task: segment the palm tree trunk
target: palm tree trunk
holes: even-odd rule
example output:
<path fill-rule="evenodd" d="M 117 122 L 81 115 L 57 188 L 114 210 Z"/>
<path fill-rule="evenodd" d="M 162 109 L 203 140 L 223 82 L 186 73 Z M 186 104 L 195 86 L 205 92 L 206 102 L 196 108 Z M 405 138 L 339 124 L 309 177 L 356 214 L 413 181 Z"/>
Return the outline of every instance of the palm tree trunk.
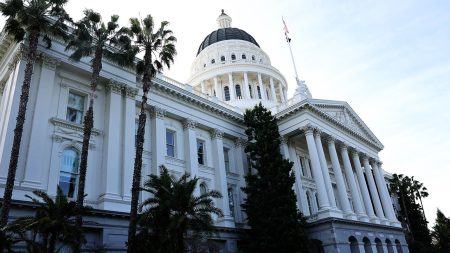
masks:
<path fill-rule="evenodd" d="M 47 252 L 49 253 L 53 253 L 55 251 L 56 241 L 56 234 L 57 232 L 55 231 L 51 233 L 48 244 Z"/>
<path fill-rule="evenodd" d="M 23 132 L 23 128 L 25 120 L 30 88 L 34 65 L 36 60 L 39 31 L 34 31 L 30 33 L 26 68 L 25 69 L 25 74 L 21 92 L 18 114 L 16 120 L 16 126 L 14 132 L 14 137 L 12 146 L 9 166 L 6 184 L 3 199 L 3 203 L 0 216 L 0 228 L 4 227 L 7 223 L 11 204 L 12 195 L 17 167 L 22 136 Z M 3 252 L 4 247 L 3 243 L 0 243 L 0 252 Z M 3 232 L 0 232 L 0 237 L 4 239 Z"/>
<path fill-rule="evenodd" d="M 93 71 L 91 78 L 91 89 L 92 93 L 90 97 L 89 107 L 84 120 L 83 140 L 80 163 L 79 174 L 79 178 L 77 196 L 77 201 L 76 205 L 78 210 L 82 210 L 84 203 L 85 187 L 87 168 L 88 155 L 89 147 L 89 142 L 91 135 L 93 127 L 94 119 L 93 111 L 93 107 L 97 85 L 98 85 L 99 75 L 102 68 L 102 53 L 101 49 L 96 50 L 92 67 Z M 76 244 L 74 252 L 79 253 L 81 250 L 82 224 L 83 224 L 81 212 L 76 218 L 76 226 L 79 232 L 76 239 Z"/>
<path fill-rule="evenodd" d="M 143 77 L 143 93 L 142 100 L 140 106 L 140 111 L 136 141 L 136 149 L 134 165 L 132 188 L 131 190 L 132 192 L 130 212 L 130 218 L 128 234 L 128 246 L 127 253 L 133 253 L 135 248 L 135 239 L 137 227 L 137 213 L 139 197 L 141 177 L 142 163 L 142 157 L 144 140 L 146 119 L 147 117 L 146 113 L 147 97 L 149 91 L 149 87 L 151 82 L 150 76 L 147 70 L 149 65 L 151 63 L 151 59 L 148 54 L 149 54 L 147 50 L 144 57 L 145 61 L 145 69 Z"/>

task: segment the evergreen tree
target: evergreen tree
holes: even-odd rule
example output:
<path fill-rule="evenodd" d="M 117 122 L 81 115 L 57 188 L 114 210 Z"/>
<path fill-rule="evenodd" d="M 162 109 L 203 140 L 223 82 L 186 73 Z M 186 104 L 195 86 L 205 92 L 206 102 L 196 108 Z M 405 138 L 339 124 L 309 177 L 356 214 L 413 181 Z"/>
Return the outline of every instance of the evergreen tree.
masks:
<path fill-rule="evenodd" d="M 283 158 L 280 152 L 281 141 L 276 118 L 270 112 L 260 104 L 245 112 L 244 117 L 247 128 L 248 143 L 245 150 L 249 155 L 251 166 L 251 170 L 246 177 L 247 186 L 243 189 L 247 196 L 243 205 L 248 217 L 248 225 L 251 227 L 245 235 L 244 248 L 245 252 L 277 252 L 281 253 L 308 252 L 308 241 L 305 226 L 305 220 L 296 205 L 296 198 L 293 188 L 295 178 L 292 169 L 293 163 Z"/>
<path fill-rule="evenodd" d="M 450 251 L 450 218 L 445 217 L 445 216 L 438 208 L 435 224 L 433 227 L 432 235 L 435 249 L 437 253 L 449 253 Z"/>

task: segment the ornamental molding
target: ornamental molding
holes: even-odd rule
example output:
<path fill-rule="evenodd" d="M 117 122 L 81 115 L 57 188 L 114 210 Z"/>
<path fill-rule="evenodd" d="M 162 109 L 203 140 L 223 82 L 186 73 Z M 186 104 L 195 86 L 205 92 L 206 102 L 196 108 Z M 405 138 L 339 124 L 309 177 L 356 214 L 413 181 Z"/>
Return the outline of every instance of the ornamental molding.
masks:
<path fill-rule="evenodd" d="M 317 128 L 315 129 L 314 130 L 314 135 L 315 137 L 319 137 L 319 139 L 324 132 L 318 128 Z"/>
<path fill-rule="evenodd" d="M 50 122 L 61 130 L 61 133 L 70 134 L 81 136 L 81 140 L 83 136 L 83 125 L 71 122 L 61 119 L 55 117 L 51 117 L 53 118 L 50 118 Z M 102 131 L 98 129 L 94 128 L 92 130 L 92 135 L 95 136 L 100 136 L 102 135 Z M 70 130 L 72 131 L 67 131 Z M 82 134 L 80 135 L 77 134 Z"/>
<path fill-rule="evenodd" d="M 42 53 L 40 54 L 40 58 L 42 61 L 43 65 L 45 65 L 48 69 L 52 70 L 56 70 L 56 67 L 60 65 L 61 64 L 61 60 L 60 59 L 49 55 L 44 53 Z"/>
<path fill-rule="evenodd" d="M 192 130 L 196 128 L 198 124 L 198 122 L 191 119 L 187 119 L 183 121 L 183 128 L 186 129 L 192 129 Z"/>
<path fill-rule="evenodd" d="M 8 65 L 8 69 L 9 71 L 13 71 L 16 67 L 20 60 L 25 60 L 27 59 L 28 49 L 22 42 L 18 47 L 13 54 L 10 61 Z"/>
<path fill-rule="evenodd" d="M 279 137 L 281 144 L 283 144 L 288 145 L 289 141 L 289 138 L 288 138 L 284 136 L 280 136 L 280 139 Z"/>
<path fill-rule="evenodd" d="M 167 111 L 163 108 L 155 106 L 154 106 L 152 107 L 151 107 L 150 111 L 153 118 L 155 118 L 164 119 L 166 115 L 166 113 Z"/>
<path fill-rule="evenodd" d="M 328 144 L 335 144 L 337 140 L 337 139 L 336 137 L 331 135 L 327 135 L 325 138 L 325 140 L 326 140 Z"/>
<path fill-rule="evenodd" d="M 218 129 L 213 129 L 210 131 L 212 139 L 223 139 L 223 136 L 224 132 Z"/>
<path fill-rule="evenodd" d="M 138 92 L 138 88 L 135 88 L 130 86 L 126 86 L 125 89 L 125 94 L 127 98 L 135 99 L 136 95 L 137 97 Z"/>
<path fill-rule="evenodd" d="M 316 127 L 309 123 L 299 129 L 302 131 L 303 131 L 305 135 L 312 135 L 316 129 Z"/>
<path fill-rule="evenodd" d="M 106 86 L 107 90 L 113 93 L 120 94 L 121 94 L 123 89 L 124 89 L 125 86 L 126 85 L 116 80 L 112 79 L 110 79 L 107 84 Z"/>
<path fill-rule="evenodd" d="M 238 138 L 236 139 L 235 139 L 234 143 L 236 148 L 241 147 L 245 147 L 247 144 L 247 140 L 242 138 Z"/>

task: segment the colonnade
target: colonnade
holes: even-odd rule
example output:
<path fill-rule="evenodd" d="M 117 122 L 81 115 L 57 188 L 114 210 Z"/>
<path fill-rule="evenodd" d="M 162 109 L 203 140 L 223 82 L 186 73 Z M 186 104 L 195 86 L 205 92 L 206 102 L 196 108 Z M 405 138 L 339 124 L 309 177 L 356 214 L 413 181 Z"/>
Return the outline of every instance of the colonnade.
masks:
<path fill-rule="evenodd" d="M 317 193 L 318 210 L 317 215 L 318 218 L 333 217 L 339 217 L 367 222 L 387 225 L 400 226 L 395 214 L 381 167 L 381 162 L 375 158 L 361 152 L 356 147 L 351 147 L 331 136 L 308 124 L 301 129 L 305 137 L 311 164 L 311 170 Z M 337 196 L 335 196 L 322 141 L 325 140 L 327 144 L 331 165 L 335 178 L 337 190 Z M 306 196 L 302 181 L 297 178 L 297 190 L 301 198 Z M 295 171 L 297 175 L 302 170 L 301 163 L 294 159 Z M 302 208 L 304 213 L 310 213 L 305 203 L 298 203 Z M 283 142 L 284 148 L 281 150 L 289 150 L 288 143 Z M 348 191 L 349 190 L 353 204 L 353 209 L 351 208 Z M 346 185 L 342 171 L 348 181 Z M 338 151 L 341 156 L 342 165 L 338 156 Z M 340 204 L 340 208 L 337 207 L 336 199 Z"/>
<path fill-rule="evenodd" d="M 214 96 L 215 96 L 226 101 L 240 99 L 254 99 L 271 100 L 277 102 L 286 102 L 286 92 L 282 82 L 271 76 L 267 76 L 256 72 L 231 72 L 221 75 L 217 75 L 210 79 L 206 80 L 200 82 L 200 92 Z M 226 87 L 228 87 L 228 93 L 226 96 L 225 91 Z"/>

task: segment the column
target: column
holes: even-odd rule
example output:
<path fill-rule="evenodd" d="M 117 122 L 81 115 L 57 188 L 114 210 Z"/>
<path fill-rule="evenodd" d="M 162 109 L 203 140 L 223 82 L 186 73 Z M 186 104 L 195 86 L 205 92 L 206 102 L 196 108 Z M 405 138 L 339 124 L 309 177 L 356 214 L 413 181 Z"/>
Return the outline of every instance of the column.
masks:
<path fill-rule="evenodd" d="M 273 101 L 277 101 L 276 96 L 275 88 L 273 79 L 274 78 L 270 77 L 270 86 L 272 99 Z"/>
<path fill-rule="evenodd" d="M 165 118 L 166 110 L 162 108 L 155 106 L 152 111 L 151 131 L 152 140 L 151 147 L 152 162 L 151 169 L 151 173 L 158 176 L 160 175 L 160 166 L 165 164 L 166 146 L 166 142 L 165 137 L 166 135 L 164 119 Z"/>
<path fill-rule="evenodd" d="M 201 87 L 201 91 L 202 93 L 206 93 L 204 81 L 203 81 L 200 83 Z"/>
<path fill-rule="evenodd" d="M 366 212 L 370 219 L 374 222 L 379 223 L 379 219 L 375 216 L 368 190 L 366 182 L 361 165 L 359 155 L 357 151 L 352 151 L 352 156 L 360 188 Z"/>
<path fill-rule="evenodd" d="M 280 96 L 281 102 L 285 102 L 285 99 L 283 90 L 282 83 L 280 82 L 278 82 L 280 92 Z"/>
<path fill-rule="evenodd" d="M 105 118 L 106 120 L 104 137 L 103 154 L 102 173 L 104 192 L 100 194 L 102 199 L 101 208 L 109 209 L 116 205 L 114 202 L 122 199 L 120 195 L 121 188 L 121 175 L 120 171 L 121 159 L 120 145 L 116 145 L 120 143 L 121 135 L 121 129 L 117 124 L 122 121 L 121 117 L 122 98 L 121 93 L 124 85 L 112 80 L 110 80 L 107 86 L 108 90 L 109 90 L 106 99 L 106 111 Z"/>
<path fill-rule="evenodd" d="M 24 131 L 24 138 L 22 138 L 22 146 L 28 147 L 28 157 L 21 158 L 26 160 L 24 179 L 20 186 L 35 188 L 43 188 L 48 179 L 47 174 L 42 172 L 45 168 L 49 168 L 49 159 L 42 159 L 49 156 L 48 150 L 51 150 L 51 142 L 47 141 L 43 141 L 43 137 L 48 135 L 49 121 L 52 111 L 52 99 L 50 99 L 55 89 L 55 71 L 60 62 L 60 60 L 44 54 L 41 58 L 42 60 L 42 65 L 38 83 L 36 85 L 36 102 L 34 106 L 30 102 L 27 116 L 33 111 L 33 117 L 29 117 L 26 119 L 32 122 L 31 133 L 28 145 L 26 143 L 26 131 Z M 31 91 L 33 94 L 33 88 L 34 84 L 32 83 Z M 53 181 L 58 179 L 49 179 Z"/>
<path fill-rule="evenodd" d="M 397 219 L 396 216 L 389 193 L 389 192 L 386 185 L 382 171 L 379 165 L 381 165 L 380 163 L 372 159 L 371 163 L 375 178 L 376 183 L 380 192 L 381 202 L 386 215 L 389 221 L 395 226 L 400 226 L 400 224 Z"/>
<path fill-rule="evenodd" d="M 263 100 L 267 100 L 267 99 L 264 87 L 262 81 L 262 77 L 260 73 L 258 73 L 258 82 L 261 92 L 261 96 Z"/>
<path fill-rule="evenodd" d="M 356 215 L 351 209 L 349 201 L 344 179 L 342 173 L 341 168 L 336 150 L 335 144 L 335 140 L 333 137 L 329 136 L 327 139 L 329 153 L 331 160 L 336 182 L 338 193 L 339 200 L 341 204 L 342 209 L 344 212 L 345 217 L 355 220 L 357 219 Z"/>
<path fill-rule="evenodd" d="M 302 129 L 304 132 L 306 138 L 307 144 L 312 166 L 312 172 L 317 189 L 319 206 L 319 212 L 330 208 L 330 204 L 328 198 L 323 176 L 321 169 L 318 155 L 316 146 L 313 135 L 314 127 L 307 125 Z"/>
<path fill-rule="evenodd" d="M 326 160 L 321 140 L 321 131 L 317 129 L 314 132 L 314 137 L 315 143 L 317 150 L 319 161 L 323 176 L 327 193 L 328 198 L 332 209 L 337 209 L 336 202 L 334 195 L 333 189 Z"/>
<path fill-rule="evenodd" d="M 123 141 L 124 144 L 122 153 L 123 157 L 123 176 L 122 183 L 123 187 L 122 192 L 123 199 L 126 201 L 131 201 L 131 196 L 132 180 L 134 167 L 135 145 L 135 139 L 136 103 L 135 98 L 138 93 L 138 89 L 133 87 L 128 86 L 125 91 L 126 93 L 125 103 L 124 118 Z"/>
<path fill-rule="evenodd" d="M 382 221 L 386 219 L 385 218 L 381 204 L 380 199 L 378 192 L 378 190 L 375 184 L 374 178 L 372 173 L 371 166 L 370 168 L 368 157 L 365 155 L 362 157 L 366 176 L 369 187 L 372 200 L 373 204 L 375 208 L 376 216 L 380 218 Z"/>
<path fill-rule="evenodd" d="M 348 152 L 348 147 L 344 144 L 340 146 L 341 155 L 344 165 L 345 173 L 347 180 L 348 185 L 352 196 L 353 204 L 354 209 L 358 217 L 361 221 L 369 221 L 363 209 L 359 193 L 357 187 L 356 182 L 351 165 Z"/>
<path fill-rule="evenodd" d="M 221 96 L 221 92 L 218 82 L 217 76 L 214 76 L 213 80 L 214 82 L 214 86 L 215 94 L 216 94 L 215 96 L 218 98 L 222 98 Z M 214 95 L 214 92 L 213 93 L 212 95 Z"/>
<path fill-rule="evenodd" d="M 299 209 L 305 216 L 309 216 L 310 215 L 308 207 L 307 200 L 306 192 L 303 188 L 303 185 L 301 177 L 301 163 L 300 163 L 295 151 L 293 148 L 289 148 L 288 143 L 285 138 L 282 138 L 282 149 L 284 156 L 284 158 L 294 162 L 293 168 L 295 177 L 294 191 L 295 191 L 297 198 L 297 205 Z"/>
<path fill-rule="evenodd" d="M 244 163 L 244 154 L 245 156 L 244 149 L 246 141 L 246 140 L 239 138 L 235 140 L 235 154 L 236 160 L 237 172 L 239 175 L 239 186 L 237 190 L 238 192 L 237 191 L 239 198 L 240 199 L 236 200 L 240 202 L 235 204 L 238 206 L 238 210 L 240 210 L 239 214 L 236 216 L 239 217 L 239 222 L 244 222 L 246 219 L 245 214 L 240 206 L 245 198 L 245 193 L 241 190 L 246 184 L 245 180 Z"/>
<path fill-rule="evenodd" d="M 223 142 L 222 138 L 223 136 L 223 132 L 217 129 L 213 129 L 211 132 L 212 142 L 212 154 L 213 166 L 215 169 L 215 189 L 222 193 L 222 198 L 218 200 L 218 207 L 222 210 L 224 217 L 219 218 L 217 222 L 219 226 L 230 227 L 234 227 L 234 220 L 230 214 L 228 193 L 228 189 L 226 173 L 224 161 L 223 146 Z"/>
<path fill-rule="evenodd" d="M 228 74 L 229 84 L 230 100 L 235 100 L 235 89 L 232 76 L 232 73 L 230 73 Z"/>
<path fill-rule="evenodd" d="M 251 99 L 250 88 L 249 90 L 248 76 L 247 72 L 244 72 L 244 87 L 243 91 L 244 89 L 246 93 L 245 95 L 246 97 L 244 98 L 248 99 Z"/>
<path fill-rule="evenodd" d="M 188 173 L 190 173 L 191 177 L 194 177 L 198 175 L 198 164 L 197 149 L 196 128 L 198 123 L 191 119 L 186 119 L 183 123 L 184 131 L 185 157 L 186 165 L 186 169 Z M 194 193 L 195 197 L 200 195 L 199 189 L 197 186 Z"/>

